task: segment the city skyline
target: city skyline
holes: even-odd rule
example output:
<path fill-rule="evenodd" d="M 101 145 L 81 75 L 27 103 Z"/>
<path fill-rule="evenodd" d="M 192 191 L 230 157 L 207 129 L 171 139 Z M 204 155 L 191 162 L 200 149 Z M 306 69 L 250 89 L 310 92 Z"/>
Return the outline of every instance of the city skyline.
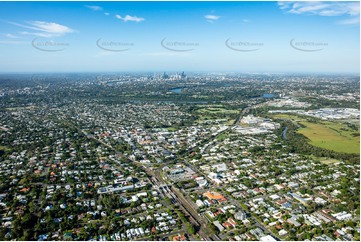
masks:
<path fill-rule="evenodd" d="M 293 72 L 308 73 L 359 73 L 360 58 L 359 33 L 359 2 L 152 2 L 0 2 L 0 50 L 2 54 L 0 65 L 1 72 L 114 72 L 163 71 L 248 72 L 289 73 Z"/>

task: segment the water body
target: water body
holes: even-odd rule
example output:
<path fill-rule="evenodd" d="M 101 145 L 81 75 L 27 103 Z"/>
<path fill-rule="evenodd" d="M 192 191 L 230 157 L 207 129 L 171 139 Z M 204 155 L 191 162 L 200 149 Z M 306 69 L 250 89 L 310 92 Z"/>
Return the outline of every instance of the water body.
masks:
<path fill-rule="evenodd" d="M 175 94 L 180 94 L 181 93 L 183 88 L 173 88 L 175 89 L 170 89 L 170 92 L 177 93 Z"/>
<path fill-rule="evenodd" d="M 283 138 L 286 139 L 287 139 L 286 135 L 288 128 L 289 127 L 285 127 L 285 129 L 283 131 Z"/>
<path fill-rule="evenodd" d="M 261 97 L 266 98 L 272 98 L 275 96 L 272 94 L 263 94 L 263 96 Z"/>

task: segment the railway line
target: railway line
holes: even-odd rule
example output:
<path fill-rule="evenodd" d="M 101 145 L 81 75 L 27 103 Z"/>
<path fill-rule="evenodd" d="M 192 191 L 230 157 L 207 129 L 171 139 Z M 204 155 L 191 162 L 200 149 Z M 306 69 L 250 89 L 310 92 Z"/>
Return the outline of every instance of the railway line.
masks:
<path fill-rule="evenodd" d="M 207 227 L 200 217 L 189 202 L 177 194 L 179 192 L 169 185 L 163 184 L 154 176 L 153 177 L 152 175 L 151 180 L 152 181 L 154 186 L 155 186 L 162 196 L 168 197 L 172 203 L 178 206 L 188 218 L 190 223 L 196 228 L 197 233 L 203 240 L 208 241 L 220 240 L 219 236 L 213 235 L 209 235 L 203 231 Z"/>

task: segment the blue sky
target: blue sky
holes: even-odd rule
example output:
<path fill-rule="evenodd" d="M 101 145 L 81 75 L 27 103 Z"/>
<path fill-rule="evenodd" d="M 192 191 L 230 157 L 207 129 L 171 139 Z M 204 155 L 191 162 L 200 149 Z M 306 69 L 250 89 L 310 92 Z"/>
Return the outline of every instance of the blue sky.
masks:
<path fill-rule="evenodd" d="M 0 72 L 66 72 L 137 71 L 205 71 L 265 72 L 306 72 L 359 73 L 360 60 L 359 19 L 359 2 L 0 2 Z"/>

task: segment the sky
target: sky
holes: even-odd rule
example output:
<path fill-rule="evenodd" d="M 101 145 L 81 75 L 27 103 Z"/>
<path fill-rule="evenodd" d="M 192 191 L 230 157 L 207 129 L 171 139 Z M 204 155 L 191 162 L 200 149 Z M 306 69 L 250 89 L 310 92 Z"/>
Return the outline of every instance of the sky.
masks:
<path fill-rule="evenodd" d="M 184 71 L 274 73 L 360 73 L 360 2 L 279 2 L 273 1 L 261 2 L 93 2 L 0 2 L 0 72 L 97 72 Z"/>

